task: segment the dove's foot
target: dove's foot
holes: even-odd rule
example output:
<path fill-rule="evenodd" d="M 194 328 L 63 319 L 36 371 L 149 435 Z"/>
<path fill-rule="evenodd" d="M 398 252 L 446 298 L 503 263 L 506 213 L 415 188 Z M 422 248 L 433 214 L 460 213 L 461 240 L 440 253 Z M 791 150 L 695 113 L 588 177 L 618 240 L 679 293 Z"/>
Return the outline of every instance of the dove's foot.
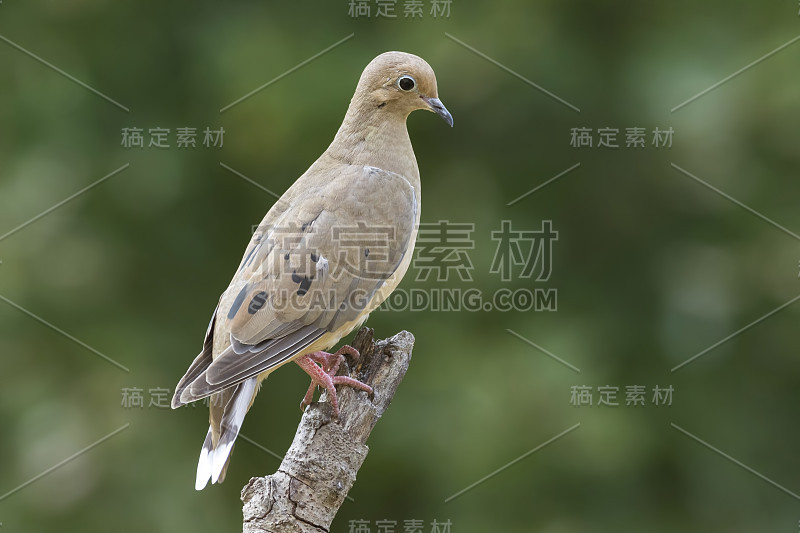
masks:
<path fill-rule="evenodd" d="M 338 397 L 334 385 L 347 385 L 367 392 L 372 394 L 373 388 L 349 376 L 335 376 L 343 359 L 345 353 L 357 358 L 361 354 L 352 347 L 345 345 L 333 354 L 321 351 L 307 354 L 295 360 L 298 365 L 310 376 L 312 381 L 306 394 L 301 403 L 302 409 L 311 404 L 316 386 L 324 387 L 328 392 L 335 417 L 339 417 Z"/>

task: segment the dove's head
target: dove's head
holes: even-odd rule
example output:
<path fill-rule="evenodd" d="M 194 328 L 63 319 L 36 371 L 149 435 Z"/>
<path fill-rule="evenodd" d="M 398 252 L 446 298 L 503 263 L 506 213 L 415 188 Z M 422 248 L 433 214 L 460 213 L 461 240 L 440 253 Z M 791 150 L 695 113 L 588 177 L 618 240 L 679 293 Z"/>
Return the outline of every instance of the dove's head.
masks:
<path fill-rule="evenodd" d="M 414 110 L 422 109 L 434 112 L 441 117 L 452 127 L 453 118 L 438 97 L 436 77 L 430 65 L 420 57 L 407 53 L 393 51 L 381 54 L 371 61 L 362 73 L 356 92 L 368 106 L 405 118 Z"/>

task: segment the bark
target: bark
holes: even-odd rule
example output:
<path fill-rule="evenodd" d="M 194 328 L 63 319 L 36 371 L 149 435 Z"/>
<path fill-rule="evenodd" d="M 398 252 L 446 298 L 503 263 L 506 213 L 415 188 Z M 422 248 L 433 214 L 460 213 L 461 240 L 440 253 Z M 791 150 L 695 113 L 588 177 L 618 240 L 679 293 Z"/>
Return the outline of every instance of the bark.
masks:
<path fill-rule="evenodd" d="M 362 327 L 351 345 L 362 354 L 358 361 L 342 364 L 339 373 L 349 375 L 370 385 L 374 390 L 374 397 L 346 386 L 338 386 L 341 419 L 335 421 L 326 393 L 304 413 L 294 439 L 277 472 L 269 476 L 252 478 L 242 491 L 244 533 L 327 533 L 334 518 L 356 479 L 356 475 L 369 450 L 365 443 L 375 425 L 393 399 L 394 395 L 408 368 L 414 341 L 414 336 L 405 330 L 388 339 L 373 342 L 373 330 Z"/>

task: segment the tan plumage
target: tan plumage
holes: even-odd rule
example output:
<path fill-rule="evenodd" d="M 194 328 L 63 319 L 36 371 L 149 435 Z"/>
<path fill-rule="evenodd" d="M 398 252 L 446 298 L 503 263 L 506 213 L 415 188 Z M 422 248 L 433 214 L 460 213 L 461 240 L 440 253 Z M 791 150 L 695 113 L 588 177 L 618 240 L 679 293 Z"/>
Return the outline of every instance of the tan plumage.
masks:
<path fill-rule="evenodd" d="M 375 58 L 364 70 L 341 126 L 330 146 L 269 210 L 256 231 L 227 290 L 222 295 L 209 327 L 202 351 L 178 384 L 172 403 L 173 408 L 210 396 L 210 427 L 199 461 L 196 488 L 202 489 L 210 476 L 212 482 L 223 481 L 233 443 L 261 382 L 278 367 L 307 354 L 329 349 L 364 321 L 398 285 L 411 261 L 420 215 L 420 175 L 406 127 L 407 116 L 417 108 L 436 112 L 452 126 L 452 118 L 438 99 L 436 79 L 430 65 L 415 55 L 391 51 Z"/>

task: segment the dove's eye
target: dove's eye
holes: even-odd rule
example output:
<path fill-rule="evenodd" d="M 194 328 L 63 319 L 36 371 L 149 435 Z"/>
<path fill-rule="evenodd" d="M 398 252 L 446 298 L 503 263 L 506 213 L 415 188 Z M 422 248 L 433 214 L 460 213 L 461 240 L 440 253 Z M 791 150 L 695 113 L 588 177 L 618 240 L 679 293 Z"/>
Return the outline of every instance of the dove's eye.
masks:
<path fill-rule="evenodd" d="M 398 79 L 398 85 L 402 91 L 409 91 L 413 89 L 416 85 L 414 78 L 405 74 Z"/>

